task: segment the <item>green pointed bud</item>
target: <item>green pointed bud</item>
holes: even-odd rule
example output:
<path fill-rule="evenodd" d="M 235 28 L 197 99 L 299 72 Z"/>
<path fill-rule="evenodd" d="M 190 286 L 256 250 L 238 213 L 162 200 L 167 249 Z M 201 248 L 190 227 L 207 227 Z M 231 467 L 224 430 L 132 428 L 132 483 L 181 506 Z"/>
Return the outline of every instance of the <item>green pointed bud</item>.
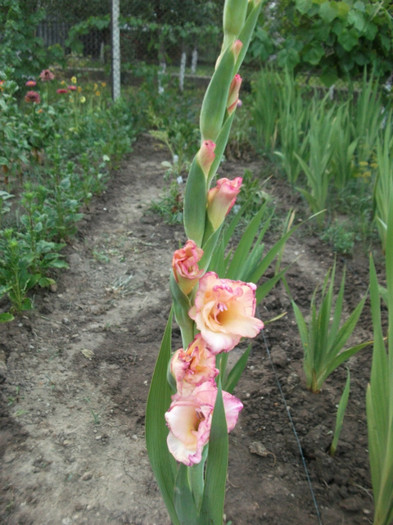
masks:
<path fill-rule="evenodd" d="M 194 158 L 187 180 L 185 191 L 184 200 L 183 218 L 185 231 L 188 239 L 192 240 L 200 247 L 204 236 L 206 215 L 207 187 L 207 177 L 204 172 L 197 154 Z"/>
<path fill-rule="evenodd" d="M 224 7 L 223 20 L 223 29 L 224 33 L 223 48 L 224 49 L 234 41 L 238 36 L 244 24 L 247 12 L 248 4 L 248 0 L 226 0 Z"/>
<path fill-rule="evenodd" d="M 252 8 L 248 14 L 244 24 L 237 38 L 242 42 L 243 45 L 239 53 L 235 66 L 234 74 L 237 73 L 240 67 L 247 52 L 260 12 L 262 6 L 262 2 L 258 0 L 253 1 Z"/>
<path fill-rule="evenodd" d="M 227 104 L 230 86 L 234 75 L 234 66 L 238 58 L 241 51 L 242 42 L 236 41 L 233 45 L 228 47 L 225 52 L 221 55 L 214 73 L 205 94 L 202 104 L 200 118 L 200 128 L 202 137 L 202 141 L 209 140 L 215 142 L 223 124 L 224 118 L 226 116 Z"/>

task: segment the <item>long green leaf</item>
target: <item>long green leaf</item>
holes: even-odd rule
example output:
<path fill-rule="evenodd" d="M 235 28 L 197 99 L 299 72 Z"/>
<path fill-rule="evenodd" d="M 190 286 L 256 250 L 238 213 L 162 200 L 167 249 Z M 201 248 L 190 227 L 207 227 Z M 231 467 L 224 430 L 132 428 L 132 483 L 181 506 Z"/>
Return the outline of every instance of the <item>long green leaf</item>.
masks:
<path fill-rule="evenodd" d="M 356 307 L 349 317 L 342 326 L 337 334 L 335 339 L 331 346 L 328 350 L 330 356 L 335 356 L 343 347 L 353 332 L 356 326 L 364 306 L 366 294 Z"/>
<path fill-rule="evenodd" d="M 336 451 L 338 442 L 343 424 L 344 416 L 348 401 L 349 397 L 350 389 L 350 372 L 348 368 L 347 374 L 347 378 L 344 390 L 339 403 L 336 416 L 336 422 L 333 439 L 330 448 L 330 453 L 333 457 Z"/>
<path fill-rule="evenodd" d="M 247 52 L 249 44 L 251 40 L 256 23 L 258 19 L 263 2 L 261 1 L 254 7 L 248 15 L 242 30 L 238 36 L 238 38 L 243 44 L 241 51 L 237 60 L 235 68 L 235 72 L 237 72 Z"/>
<path fill-rule="evenodd" d="M 284 246 L 286 242 L 289 238 L 298 228 L 301 225 L 299 224 L 295 226 L 288 232 L 280 238 L 266 254 L 263 258 L 258 266 L 254 270 L 252 274 L 249 279 L 250 283 L 251 282 L 257 283 L 279 252 Z"/>
<path fill-rule="evenodd" d="M 248 255 L 253 243 L 255 237 L 260 227 L 261 220 L 266 210 L 266 205 L 265 203 L 253 218 L 248 225 L 231 259 L 231 261 L 227 271 L 225 277 L 231 279 L 237 279 L 239 271 L 247 262 Z"/>
<path fill-rule="evenodd" d="M 174 503 L 181 525 L 198 525 L 198 514 L 188 480 L 188 467 L 180 463 L 175 485 L 174 496 Z"/>
<path fill-rule="evenodd" d="M 330 324 L 329 334 L 327 342 L 327 347 L 331 348 L 337 333 L 338 333 L 342 317 L 342 311 L 344 298 L 345 280 L 345 268 L 344 270 L 340 286 L 339 292 L 336 298 L 334 308 L 333 318 Z M 334 267 L 332 273 L 332 280 L 334 280 L 336 262 L 335 260 Z"/>
<path fill-rule="evenodd" d="M 289 265 L 271 278 L 263 283 L 262 285 L 258 286 L 256 293 L 256 303 L 259 304 L 270 292 L 277 283 L 279 281 L 283 278 L 289 267 Z M 249 281 L 254 282 L 250 278 Z"/>
<path fill-rule="evenodd" d="M 216 140 L 216 146 L 214 151 L 215 157 L 211 167 L 209 171 L 208 180 L 208 188 L 213 179 L 219 166 L 226 147 L 228 142 L 229 135 L 234 118 L 236 112 L 234 111 L 230 116 L 226 118 L 222 128 L 220 131 Z"/>
<path fill-rule="evenodd" d="M 228 392 L 232 393 L 238 382 L 247 364 L 251 348 L 250 344 L 247 349 L 246 349 L 238 360 L 232 368 L 227 376 L 223 381 L 223 389 Z"/>
<path fill-rule="evenodd" d="M 358 344 L 339 353 L 327 366 L 324 372 L 320 372 L 320 377 L 324 379 L 319 382 L 321 387 L 326 378 L 340 365 L 358 352 L 364 348 L 373 344 L 372 340 Z"/>
<path fill-rule="evenodd" d="M 393 255 L 393 206 L 390 205 L 388 214 L 387 227 L 386 264 L 387 297 L 388 315 L 388 343 L 386 348 L 382 330 L 379 288 L 375 267 L 371 256 L 370 259 L 370 286 L 371 308 L 374 336 L 374 346 L 370 382 L 368 386 L 366 398 L 369 454 L 374 501 L 374 525 L 391 525 L 393 518 L 393 493 L 392 489 L 393 469 L 393 345 L 392 341 L 393 321 L 393 263 L 391 259 Z"/>
<path fill-rule="evenodd" d="M 393 420 L 391 413 L 393 387 L 393 370 L 389 368 L 389 361 L 382 335 L 382 331 L 378 285 L 374 263 L 370 257 L 370 291 L 374 336 L 374 344 L 370 383 L 367 388 L 366 403 L 367 412 L 369 457 L 374 498 L 374 523 L 382 525 L 390 525 L 393 514 L 393 496 L 391 488 L 391 481 L 393 473 Z"/>
<path fill-rule="evenodd" d="M 171 399 L 171 391 L 168 383 L 166 379 L 167 369 L 171 354 L 171 342 L 173 311 L 171 310 L 162 341 L 160 350 L 155 367 L 150 387 L 146 410 L 146 445 L 151 466 L 168 511 L 172 521 L 173 525 L 180 525 L 174 505 L 174 490 L 177 468 L 176 462 L 170 453 L 168 449 L 166 441 L 168 432 L 165 422 L 165 413 L 169 407 Z"/>

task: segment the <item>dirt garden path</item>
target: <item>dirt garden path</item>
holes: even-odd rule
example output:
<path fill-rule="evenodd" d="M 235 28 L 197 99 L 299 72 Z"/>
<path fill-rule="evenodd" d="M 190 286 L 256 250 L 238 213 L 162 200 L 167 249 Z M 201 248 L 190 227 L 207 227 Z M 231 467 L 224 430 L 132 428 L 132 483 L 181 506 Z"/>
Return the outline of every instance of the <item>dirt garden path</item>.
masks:
<path fill-rule="evenodd" d="M 87 212 L 78 235 L 65 250 L 70 269 L 57 277 L 57 291 L 39 293 L 35 299 L 36 310 L 0 327 L 0 379 L 2 383 L 0 444 L 2 456 L 0 522 L 11 525 L 55 525 L 103 524 L 168 525 L 168 519 L 149 466 L 144 439 L 144 414 L 148 388 L 170 304 L 168 277 L 172 252 L 184 240 L 182 228 L 166 226 L 160 217 L 146 212 L 151 201 L 164 187 L 161 161 L 168 160 L 165 152 L 148 137 L 143 137 L 135 144 L 133 153 L 113 176 L 109 189 Z M 335 408 L 345 383 L 345 368 L 334 373 L 319 396 L 305 391 L 301 370 L 301 350 L 285 290 L 279 285 L 261 306 L 260 317 L 266 321 L 287 310 L 289 315 L 267 327 L 265 333 L 272 361 L 268 357 L 263 337 L 256 341 L 249 365 L 235 392 L 245 405 L 237 427 L 230 436 L 230 460 L 226 501 L 226 520 L 234 525 L 314 525 L 319 522 L 297 444 L 278 386 L 280 384 L 299 436 L 321 518 L 325 525 L 371 524 L 372 506 L 368 465 L 364 397 L 369 372 L 370 350 L 351 360 L 352 390 L 341 441 L 334 460 L 326 452 L 334 426 Z M 314 286 L 332 262 L 332 254 L 314 238 L 290 241 L 285 257 L 290 262 L 301 256 L 288 272 L 288 282 L 298 303 L 306 308 Z M 354 305 L 364 291 L 365 262 L 350 260 L 349 284 Z M 242 175 L 245 167 L 259 174 L 261 162 L 225 164 L 226 176 Z M 281 202 L 287 198 L 282 187 L 272 185 L 272 192 Z M 369 337 L 367 321 L 356 337 Z"/>

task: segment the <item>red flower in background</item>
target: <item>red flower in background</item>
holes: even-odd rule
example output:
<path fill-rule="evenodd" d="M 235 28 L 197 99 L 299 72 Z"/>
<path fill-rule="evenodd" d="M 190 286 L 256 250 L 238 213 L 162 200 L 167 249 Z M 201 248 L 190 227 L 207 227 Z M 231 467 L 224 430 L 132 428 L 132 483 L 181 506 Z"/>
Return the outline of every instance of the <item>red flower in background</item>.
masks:
<path fill-rule="evenodd" d="M 73 85 L 69 85 L 68 87 L 67 85 L 68 90 L 72 91 L 76 91 L 77 90 L 77 86 Z"/>
<path fill-rule="evenodd" d="M 55 91 L 59 94 L 64 94 L 68 93 L 68 89 L 66 88 L 60 88 Z"/>
<path fill-rule="evenodd" d="M 41 100 L 40 97 L 39 93 L 35 91 L 28 91 L 24 97 L 26 102 L 31 103 L 40 103 Z"/>
<path fill-rule="evenodd" d="M 55 75 L 48 69 L 44 69 L 40 74 L 40 79 L 43 81 L 52 81 L 55 77 Z"/>
<path fill-rule="evenodd" d="M 35 87 L 36 85 L 36 81 L 34 80 L 28 80 L 25 84 L 25 86 L 30 87 Z"/>

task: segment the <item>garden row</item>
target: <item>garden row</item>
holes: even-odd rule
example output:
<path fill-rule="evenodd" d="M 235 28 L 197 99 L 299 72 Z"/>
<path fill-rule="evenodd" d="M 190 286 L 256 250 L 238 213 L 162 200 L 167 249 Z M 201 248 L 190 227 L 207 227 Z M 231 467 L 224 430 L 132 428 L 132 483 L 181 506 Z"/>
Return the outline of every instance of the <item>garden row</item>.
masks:
<path fill-rule="evenodd" d="M 255 84 L 255 96 L 252 113 L 258 147 L 273 158 L 291 185 L 302 194 L 312 214 L 327 210 L 319 219 L 320 224 L 330 228 L 330 240 L 337 244 L 338 251 L 351 252 L 355 240 L 369 240 L 374 231 L 378 231 L 383 249 L 386 245 L 386 233 L 387 215 L 393 189 L 393 180 L 391 176 L 393 169 L 392 96 L 388 86 L 384 89 L 373 77 L 367 78 L 366 73 L 357 89 L 352 86 L 342 92 L 332 89 L 323 97 L 315 87 L 300 86 L 290 74 L 280 74 L 268 71 L 260 74 Z M 338 215 L 347 215 L 347 222 L 337 220 Z"/>
<path fill-rule="evenodd" d="M 13 314 L 33 308 L 29 291 L 37 286 L 46 287 L 54 284 L 53 271 L 68 266 L 60 253 L 67 240 L 76 232 L 76 224 L 82 217 L 84 208 L 94 195 L 103 191 L 111 171 L 124 153 L 130 151 L 132 141 L 136 136 L 138 124 L 134 104 L 127 103 L 124 99 L 114 104 L 110 100 L 105 84 L 78 84 L 77 78 L 57 80 L 51 70 L 45 70 L 36 78 L 28 78 L 24 89 L 14 81 L 11 70 L 2 74 L 0 90 L 0 189 L 0 298 L 8 298 L 9 308 L 0 315 L 0 321 L 12 320 Z"/>

